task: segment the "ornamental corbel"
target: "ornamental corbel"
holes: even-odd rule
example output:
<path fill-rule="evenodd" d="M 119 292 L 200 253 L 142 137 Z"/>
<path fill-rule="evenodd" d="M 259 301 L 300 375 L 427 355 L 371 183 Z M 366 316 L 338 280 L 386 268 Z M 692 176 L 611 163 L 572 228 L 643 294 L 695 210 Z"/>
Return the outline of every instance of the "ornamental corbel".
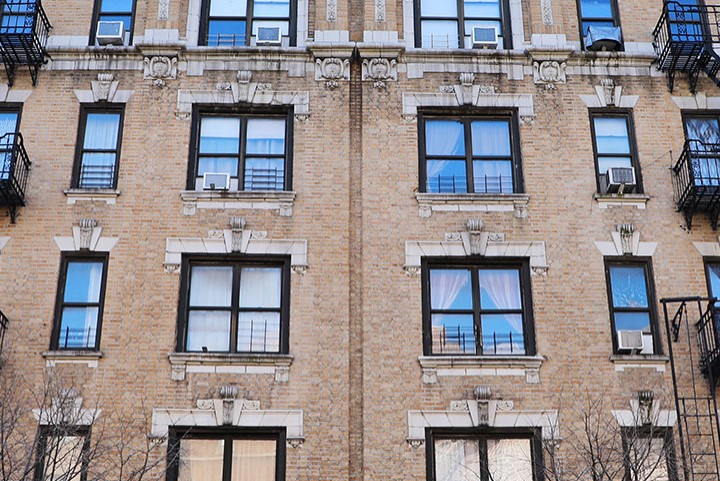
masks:
<path fill-rule="evenodd" d="M 150 56 L 143 59 L 143 78 L 154 80 L 154 85 L 159 86 L 163 86 L 165 80 L 173 79 L 177 79 L 177 69 L 178 61 L 177 57 L 161 56 Z"/>
<path fill-rule="evenodd" d="M 545 85 L 545 88 L 549 90 L 556 90 L 556 84 L 566 84 L 567 80 L 566 75 L 566 69 L 567 65 L 565 61 L 552 59 L 548 60 L 533 60 L 534 82 L 538 85 Z"/>
<path fill-rule="evenodd" d="M 362 81 L 373 81 L 376 88 L 381 88 L 385 87 L 387 81 L 397 81 L 397 63 L 396 59 L 381 58 L 376 58 L 364 59 L 362 65 Z"/>
<path fill-rule="evenodd" d="M 98 224 L 95 219 L 80 219 L 79 224 L 78 249 L 82 251 L 87 251 L 91 249 L 93 242 L 93 237 L 98 237 L 100 236 L 99 228 L 96 236 L 94 236 Z"/>
<path fill-rule="evenodd" d="M 324 81 L 327 88 L 332 89 L 339 88 L 339 80 L 350 80 L 350 66 L 349 59 L 343 59 L 335 57 L 329 57 L 327 58 L 320 58 L 316 59 L 315 78 L 316 81 Z"/>
<path fill-rule="evenodd" d="M 112 101 L 118 88 L 119 82 L 114 80 L 114 75 L 111 73 L 99 73 L 96 81 L 91 81 L 91 88 L 95 103 L 96 101 Z"/>
<path fill-rule="evenodd" d="M 237 217 L 233 216 L 230 220 L 231 234 L 231 252 L 242 252 L 243 242 L 243 232 L 246 226 L 246 222 L 244 217 Z"/>

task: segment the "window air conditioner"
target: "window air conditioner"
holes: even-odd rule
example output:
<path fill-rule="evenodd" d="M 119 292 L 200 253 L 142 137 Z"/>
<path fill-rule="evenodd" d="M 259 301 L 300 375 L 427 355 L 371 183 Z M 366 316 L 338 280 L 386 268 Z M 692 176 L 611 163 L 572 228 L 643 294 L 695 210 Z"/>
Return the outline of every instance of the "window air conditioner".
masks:
<path fill-rule="evenodd" d="M 639 330 L 617 330 L 618 351 L 623 352 L 642 351 L 644 347 L 643 332 Z"/>
<path fill-rule="evenodd" d="M 281 30 L 280 26 L 274 26 L 272 27 L 258 27 L 257 31 L 256 40 L 256 45 L 280 45 L 282 37 Z"/>
<path fill-rule="evenodd" d="M 627 193 L 632 193 L 636 187 L 636 180 L 634 170 L 632 167 L 612 167 L 608 169 L 607 176 L 607 193 L 616 193 L 620 194 Z"/>
<path fill-rule="evenodd" d="M 585 38 L 585 46 L 588 51 L 616 51 L 620 49 L 622 45 L 621 40 L 621 31 L 620 27 L 597 26 L 589 26 L 587 35 Z"/>
<path fill-rule="evenodd" d="M 498 46 L 498 32 L 496 27 L 473 27 L 472 38 L 472 42 L 473 48 L 487 48 L 496 49 Z"/>
<path fill-rule="evenodd" d="M 97 24 L 96 39 L 98 45 L 124 45 L 124 23 L 121 21 L 99 21 Z"/>
<path fill-rule="evenodd" d="M 228 190 L 230 183 L 230 174 L 226 173 L 203 173 L 203 190 Z"/>

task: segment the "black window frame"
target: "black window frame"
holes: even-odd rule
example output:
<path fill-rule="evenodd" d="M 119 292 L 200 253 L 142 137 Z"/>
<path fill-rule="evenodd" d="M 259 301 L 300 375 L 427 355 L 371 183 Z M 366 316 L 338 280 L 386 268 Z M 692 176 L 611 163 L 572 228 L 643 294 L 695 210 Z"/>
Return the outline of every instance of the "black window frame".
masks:
<path fill-rule="evenodd" d="M 535 330 L 532 296 L 532 290 L 529 259 L 525 258 L 502 258 L 498 259 L 482 258 L 431 258 L 421 259 L 421 273 L 423 316 L 423 348 L 425 356 L 451 356 L 455 357 L 490 356 L 500 358 L 510 356 L 532 356 L 536 354 Z M 430 271 L 434 269 L 454 269 L 471 271 L 472 293 L 473 306 L 472 313 L 475 332 L 476 353 L 432 353 L 432 317 L 430 287 Z M 515 269 L 519 270 L 520 290 L 520 296 L 522 303 L 522 314 L 523 330 L 525 353 L 485 353 L 482 344 L 482 326 L 479 284 L 477 273 L 484 269 Z M 495 310 L 490 313 L 500 313 Z"/>
<path fill-rule="evenodd" d="M 236 256 L 183 256 L 181 272 L 181 283 L 177 327 L 177 337 L 175 351 L 179 353 L 217 353 L 243 355 L 281 355 L 288 354 L 289 350 L 290 289 L 290 258 L 280 256 L 258 256 L 238 255 Z M 218 310 L 231 310 L 230 346 L 228 351 L 191 351 L 187 349 L 187 332 L 188 326 L 191 272 L 192 267 L 198 265 L 221 266 L 233 266 L 232 302 L 229 309 L 225 308 Z M 240 271 L 244 267 L 281 267 L 281 293 L 279 345 L 279 351 L 237 351 L 238 312 L 242 309 L 239 306 L 239 293 Z M 251 309 L 255 311 L 263 309 Z"/>
<path fill-rule="evenodd" d="M 592 141 L 597 192 L 602 195 L 608 194 L 602 191 L 602 186 L 600 181 L 600 177 L 598 157 L 631 157 L 631 166 L 634 168 L 636 184 L 635 193 L 644 193 L 642 175 L 640 166 L 633 114 L 631 109 L 589 109 L 590 130 Z M 595 122 L 595 118 L 624 118 L 626 123 L 630 153 L 626 154 L 601 153 L 598 152 Z"/>
<path fill-rule="evenodd" d="M 665 443 L 664 448 L 665 460 L 667 464 L 668 474 L 669 481 L 678 481 L 678 468 L 673 430 L 671 427 L 661 427 L 650 425 L 645 425 L 634 427 L 624 427 L 621 432 L 622 436 L 622 443 L 625 460 L 625 477 L 624 481 L 644 481 L 633 478 L 631 468 L 632 464 L 629 439 L 636 439 L 659 438 L 663 439 Z"/>
<path fill-rule="evenodd" d="M 109 258 L 109 254 L 104 252 L 64 252 L 61 257 L 61 262 L 60 271 L 57 289 L 55 311 L 52 332 L 50 350 L 95 351 L 100 351 L 100 345 L 105 301 L 107 290 L 107 283 Z M 80 307 L 88 307 L 97 305 L 98 309 L 98 315 L 97 324 L 95 328 L 95 341 L 93 347 L 67 347 L 67 337 L 66 340 L 66 347 L 60 346 L 60 337 L 62 325 L 62 318 L 63 310 L 66 305 L 64 301 L 66 283 L 69 264 L 78 262 L 83 263 L 91 263 L 102 262 L 103 266 L 103 270 L 98 303 L 69 303 L 69 307 L 77 306 Z"/>
<path fill-rule="evenodd" d="M 122 146 L 124 121 L 125 115 L 125 104 L 109 103 L 104 103 L 100 104 L 82 104 L 80 109 L 78 125 L 78 134 L 76 142 L 75 157 L 73 168 L 71 183 L 72 188 L 94 190 L 112 190 L 117 189 Z M 83 163 L 84 146 L 88 115 L 97 113 L 101 114 L 112 113 L 119 113 L 119 121 L 116 145 L 115 149 L 88 149 L 89 152 L 115 152 L 115 159 L 112 183 L 110 187 L 81 187 Z"/>
<path fill-rule="evenodd" d="M 482 21 L 486 20 L 497 21 L 495 18 L 481 17 L 466 17 L 464 13 L 464 0 L 456 0 L 458 17 L 443 17 L 421 16 L 421 0 L 413 0 L 414 10 L 415 48 L 422 48 L 422 30 L 421 28 L 423 20 L 456 20 L 458 24 L 459 49 L 472 50 L 465 47 L 465 37 L 473 33 L 465 33 L 465 21 Z M 500 34 L 503 40 L 503 46 L 502 50 L 512 50 L 513 46 L 512 35 L 510 4 L 509 0 L 500 0 L 501 13 L 500 17 L 501 29 Z M 441 47 L 425 47 L 428 48 L 443 48 Z M 447 47 L 447 49 L 453 49 L 453 47 Z"/>
<path fill-rule="evenodd" d="M 50 425 L 39 425 L 38 440 L 34 473 L 34 481 L 43 481 L 45 478 L 45 461 L 48 437 L 54 436 L 55 437 L 83 437 L 84 440 L 81 452 L 80 481 L 86 481 L 89 463 L 89 459 L 91 431 L 90 426 L 82 425 L 69 427 L 65 426 L 61 427 Z"/>
<path fill-rule="evenodd" d="M 215 106 L 195 106 L 192 114 L 190 148 L 190 154 L 188 166 L 186 190 L 196 191 L 196 182 L 199 163 L 199 158 L 201 119 L 205 117 L 236 117 L 241 119 L 241 128 L 238 157 L 238 170 L 237 175 L 238 189 L 230 192 L 265 192 L 265 190 L 244 190 L 245 174 L 247 133 L 247 120 L 251 118 L 285 119 L 285 157 L 283 186 L 282 190 L 271 190 L 271 192 L 286 192 L 292 190 L 293 150 L 293 111 L 286 108 L 249 107 L 239 111 Z"/>
<path fill-rule="evenodd" d="M 128 40 L 128 46 L 133 44 L 134 32 L 136 20 L 137 0 L 132 0 L 132 10 L 129 12 L 118 12 L 103 13 L 101 10 L 102 0 L 95 0 L 94 2 L 89 43 L 90 46 L 95 46 L 96 44 L 97 26 L 101 16 L 108 17 L 126 17 L 128 13 L 130 14 L 131 20 L 131 25 L 129 29 L 124 30 L 129 33 Z"/>
<path fill-rule="evenodd" d="M 489 438 L 493 440 L 514 439 L 528 439 L 531 443 L 531 463 L 533 471 L 533 481 L 543 481 L 544 477 L 543 444 L 540 428 L 517 428 L 505 429 L 483 428 L 426 428 L 425 435 L 427 481 L 436 481 L 435 450 L 434 441 L 438 439 L 477 439 L 481 441 L 480 454 L 481 466 L 487 467 L 487 447 L 486 442 Z M 480 481 L 490 481 L 487 469 L 484 469 Z"/>
<path fill-rule="evenodd" d="M 441 194 L 446 193 L 454 195 L 487 195 L 492 196 L 524 193 L 524 185 L 520 138 L 520 128 L 517 110 L 481 110 L 470 110 L 466 112 L 448 111 L 418 111 L 419 191 L 423 193 L 436 193 L 427 191 L 427 162 L 429 157 L 426 152 L 426 137 L 425 126 L 427 120 L 437 120 L 458 121 L 462 123 L 464 127 L 466 187 L 467 192 L 437 192 Z M 509 193 L 497 192 L 475 192 L 473 164 L 473 160 L 480 160 L 481 155 L 474 155 L 472 148 L 471 125 L 473 121 L 482 121 L 484 120 L 503 120 L 509 122 L 510 146 L 513 180 L 512 178 L 513 192 Z M 445 158 L 450 156 L 438 156 Z"/>
<path fill-rule="evenodd" d="M 276 440 L 276 460 L 275 481 L 284 481 L 286 472 L 286 427 L 264 427 L 260 428 L 250 427 L 239 428 L 230 426 L 226 427 L 193 427 L 175 426 L 170 428 L 168 435 L 167 468 L 166 481 L 177 481 L 179 473 L 180 453 L 182 439 L 266 440 Z M 223 466 L 223 481 L 230 481 L 231 472 L 229 468 L 232 463 L 232 443 L 226 442 L 224 447 Z"/>
<path fill-rule="evenodd" d="M 612 17 L 583 17 L 581 2 L 584 0 L 576 0 L 578 20 L 578 26 L 579 30 L 581 47 L 583 51 L 587 51 L 587 48 L 585 44 L 584 22 L 603 21 L 608 21 L 612 20 L 614 27 L 619 27 L 621 32 L 620 46 L 618 51 L 624 51 L 624 36 L 622 33 L 622 27 L 619 12 L 619 8 L 617 0 L 609 0 L 611 5 Z"/>
<path fill-rule="evenodd" d="M 14 135 L 10 142 L 0 143 L 0 163 L 4 160 L 6 155 L 12 155 L 12 153 L 17 136 L 20 132 L 20 125 L 21 121 L 23 104 L 19 103 L 9 103 L 1 105 L 0 109 L 0 113 L 17 113 L 17 118 L 15 128 Z M 0 171 L 4 171 L 2 164 L 0 164 Z M 16 160 L 11 157 L 7 160 L 14 161 Z"/>
<path fill-rule="evenodd" d="M 246 0 L 246 17 L 220 17 L 220 19 L 233 19 L 231 20 L 245 19 L 246 23 L 246 38 L 244 44 L 222 45 L 208 45 L 208 38 L 209 22 L 211 21 L 210 12 L 210 6 L 211 0 L 202 0 L 198 42 L 198 46 L 223 47 L 233 46 L 233 48 L 240 47 L 251 46 L 252 34 L 252 25 L 254 21 L 267 21 L 280 20 L 285 21 L 285 17 L 253 17 L 252 13 L 254 5 L 254 0 Z M 297 4 L 298 0 L 290 0 L 290 8 L 288 22 L 288 37 L 289 47 L 293 47 L 297 45 Z M 280 46 L 270 46 L 277 48 Z"/>
<path fill-rule="evenodd" d="M 663 347 L 659 322 L 653 272 L 651 258 L 647 257 L 634 257 L 631 259 L 624 257 L 609 256 L 604 258 L 607 295 L 609 313 L 612 336 L 613 352 L 614 355 L 620 355 L 627 354 L 618 352 L 617 332 L 615 321 L 615 312 L 648 312 L 650 321 L 650 329 L 653 339 L 653 354 L 638 354 L 646 356 L 663 355 Z M 613 304 L 612 289 L 610 274 L 610 269 L 614 266 L 625 266 L 644 267 L 646 291 L 648 302 L 648 308 L 615 308 Z"/>

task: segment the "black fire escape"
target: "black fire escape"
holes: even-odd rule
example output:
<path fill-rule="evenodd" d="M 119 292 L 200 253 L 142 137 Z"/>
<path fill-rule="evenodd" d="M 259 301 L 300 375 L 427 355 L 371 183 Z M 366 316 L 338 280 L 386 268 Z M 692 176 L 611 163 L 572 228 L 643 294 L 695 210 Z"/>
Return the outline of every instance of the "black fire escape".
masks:
<path fill-rule="evenodd" d="M 0 0 L 0 55 L 4 64 L 8 79 L 8 85 L 12 86 L 14 82 L 15 72 L 18 66 L 25 65 L 29 67 L 33 85 L 37 83 L 37 76 L 40 66 L 46 63 L 46 44 L 51 26 L 39 0 Z"/>
<path fill-rule="evenodd" d="M 720 144 L 710 144 L 694 139 L 687 139 L 679 159 L 672 169 L 674 198 L 678 211 L 683 212 L 688 228 L 692 228 L 692 220 L 695 213 L 704 212 L 708 214 L 713 229 L 717 229 L 720 212 Z"/>
<path fill-rule="evenodd" d="M 14 224 L 16 218 L 17 208 L 25 205 L 25 194 L 27 185 L 28 175 L 31 163 L 24 147 L 21 134 L 17 133 L 8 133 L 0 137 L 0 205 L 8 208 L 11 218 L 11 220 Z"/>
<path fill-rule="evenodd" d="M 693 297 L 662 299 L 667 334 L 676 408 L 678 419 L 678 432 L 680 443 L 681 466 L 684 481 L 720 481 L 720 463 L 718 452 L 720 448 L 720 428 L 716 392 L 720 378 L 720 313 L 715 308 L 715 299 Z"/>
<path fill-rule="evenodd" d="M 667 72 L 669 90 L 673 90 L 676 72 L 685 72 L 688 76 L 691 92 L 695 92 L 699 73 L 703 71 L 719 86 L 720 80 L 717 76 L 720 66 L 720 58 L 713 48 L 713 43 L 720 43 L 720 6 L 706 5 L 691 5 L 683 4 L 673 1 L 665 1 L 662 14 L 653 32 L 654 40 L 653 45 L 658 58 L 658 69 Z"/>
<path fill-rule="evenodd" d="M 9 322 L 6 316 L 0 310 L 0 355 L 2 355 L 3 351 L 3 345 L 4 341 L 5 333 L 8 327 Z M 0 361 L 0 365 L 2 364 Z"/>

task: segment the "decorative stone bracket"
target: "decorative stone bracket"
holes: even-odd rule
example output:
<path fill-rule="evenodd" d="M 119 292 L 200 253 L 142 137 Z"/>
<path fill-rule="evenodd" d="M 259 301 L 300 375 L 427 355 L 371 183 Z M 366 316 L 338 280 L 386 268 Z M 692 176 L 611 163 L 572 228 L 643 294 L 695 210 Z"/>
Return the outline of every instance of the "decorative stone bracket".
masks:
<path fill-rule="evenodd" d="M 608 78 L 601 80 L 600 85 L 595 86 L 595 95 L 580 95 L 580 97 L 589 108 L 601 108 L 610 107 L 633 108 L 639 99 L 638 95 L 623 95 L 621 86 L 616 85 L 613 78 Z"/>
<path fill-rule="evenodd" d="M 397 64 L 397 59 L 392 59 L 380 57 L 363 59 L 362 66 L 362 81 L 373 82 L 376 88 L 385 88 L 388 81 L 397 81 L 398 77 Z"/>
<path fill-rule="evenodd" d="M 161 87 L 165 85 L 165 80 L 177 78 L 178 65 L 178 61 L 177 57 L 161 56 L 149 56 L 143 58 L 143 78 L 153 80 L 153 84 L 156 86 Z"/>
<path fill-rule="evenodd" d="M 660 401 L 654 398 L 654 393 L 651 391 L 640 391 L 635 399 L 630 399 L 630 410 L 613 410 L 612 413 L 621 427 L 639 427 L 644 426 L 667 427 L 673 427 L 677 421 L 677 414 L 674 409 L 668 410 L 661 409 Z"/>
<path fill-rule="evenodd" d="M 350 81 L 350 64 L 349 59 L 345 58 L 329 57 L 327 58 L 317 58 L 315 61 L 315 81 L 325 81 L 326 88 L 331 89 L 335 89 L 339 87 L 339 80 Z"/>
<path fill-rule="evenodd" d="M 615 232 L 611 232 L 612 242 L 600 241 L 594 243 L 604 256 L 621 256 L 625 255 L 640 256 L 652 256 L 657 248 L 658 242 L 641 242 L 639 233 L 632 224 L 617 224 Z"/>
<path fill-rule="evenodd" d="M 114 79 L 114 74 L 110 73 L 99 73 L 96 81 L 91 81 L 91 90 L 79 90 L 77 89 L 73 91 L 76 96 L 81 103 L 93 103 L 103 101 L 114 103 L 127 103 L 134 93 L 134 90 L 118 90 L 119 82 Z"/>
<path fill-rule="evenodd" d="M 77 226 L 72 226 L 72 237 L 64 237 L 58 236 L 54 237 L 55 242 L 59 249 L 64 252 L 71 251 L 83 251 L 110 252 L 119 240 L 117 237 L 101 237 L 102 227 L 98 226 L 97 221 L 93 219 L 81 219 Z"/>
<path fill-rule="evenodd" d="M 97 409 L 83 409 L 83 399 L 75 389 L 60 389 L 59 396 L 52 397 L 50 408 L 32 409 L 34 417 L 40 425 L 46 425 L 48 426 L 69 423 L 80 426 L 90 426 L 101 414 L 103 410 Z"/>
<path fill-rule="evenodd" d="M 533 64 L 534 80 L 535 84 L 545 85 L 546 90 L 556 90 L 556 84 L 566 84 L 567 80 L 566 75 L 566 69 L 567 65 L 565 61 L 551 60 L 544 60 L 540 61 L 534 60 Z"/>

